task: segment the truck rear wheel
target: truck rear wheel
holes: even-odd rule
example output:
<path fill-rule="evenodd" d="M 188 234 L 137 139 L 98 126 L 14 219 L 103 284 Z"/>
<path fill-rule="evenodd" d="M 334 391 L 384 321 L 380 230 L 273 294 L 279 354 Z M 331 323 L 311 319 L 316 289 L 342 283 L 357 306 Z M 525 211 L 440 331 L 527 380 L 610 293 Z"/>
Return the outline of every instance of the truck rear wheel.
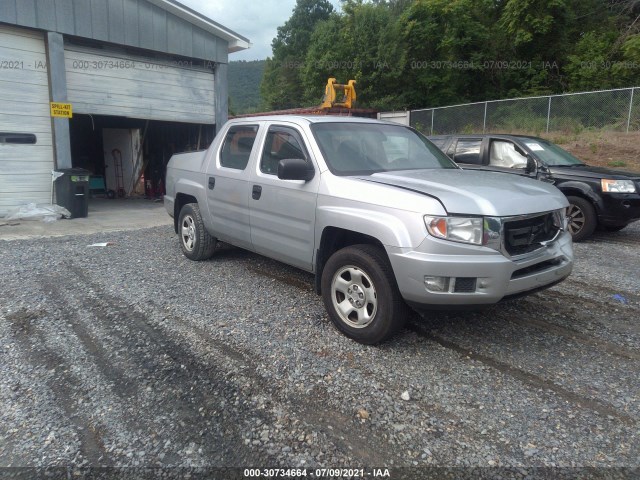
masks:
<path fill-rule="evenodd" d="M 322 298 L 330 318 L 338 330 L 357 342 L 365 344 L 377 344 L 391 337 L 404 325 L 409 313 L 408 308 L 401 296 L 397 286 L 393 272 L 385 253 L 381 248 L 371 245 L 354 245 L 335 252 L 325 264 L 322 275 Z"/>
<path fill-rule="evenodd" d="M 217 240 L 209 234 L 204 225 L 200 211 L 197 203 L 190 203 L 184 205 L 180 211 L 178 223 L 178 232 L 183 253 L 187 258 L 196 261 L 206 260 L 212 257 L 215 251 Z"/>

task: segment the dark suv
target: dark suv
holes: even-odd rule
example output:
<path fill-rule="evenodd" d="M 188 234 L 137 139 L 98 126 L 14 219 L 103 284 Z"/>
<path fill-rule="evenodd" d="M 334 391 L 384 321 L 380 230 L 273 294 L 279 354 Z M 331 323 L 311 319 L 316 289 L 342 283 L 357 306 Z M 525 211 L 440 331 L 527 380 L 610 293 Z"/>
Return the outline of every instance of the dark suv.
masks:
<path fill-rule="evenodd" d="M 640 173 L 630 172 L 586 165 L 568 152 L 548 141 L 537 137 L 516 135 L 480 134 L 476 135 L 459 135 L 433 136 L 428 138 L 464 169 L 482 169 L 528 176 L 552 183 L 565 194 L 570 204 L 567 210 L 569 230 L 575 241 L 580 241 L 591 235 L 597 227 L 609 231 L 617 231 L 640 218 Z"/>

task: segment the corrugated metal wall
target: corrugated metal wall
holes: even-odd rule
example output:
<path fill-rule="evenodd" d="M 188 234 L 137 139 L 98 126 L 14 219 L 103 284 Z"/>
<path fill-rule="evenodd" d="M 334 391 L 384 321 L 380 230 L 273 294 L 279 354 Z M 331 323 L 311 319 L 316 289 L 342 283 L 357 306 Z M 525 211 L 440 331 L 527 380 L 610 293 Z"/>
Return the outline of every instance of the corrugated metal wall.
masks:
<path fill-rule="evenodd" d="M 119 53 L 73 45 L 65 45 L 65 59 L 68 99 L 73 105 L 74 113 L 97 114 L 156 120 L 209 124 L 215 124 L 214 71 L 197 61 L 165 61 L 137 56 L 127 53 Z"/>
<path fill-rule="evenodd" d="M 173 54 L 225 63 L 228 61 L 228 42 L 188 22 L 145 0 L 0 0 L 0 22 L 36 28 L 108 42 Z"/>
<path fill-rule="evenodd" d="M 48 76 L 46 66 L 46 53 L 43 35 L 25 30 L 0 26 L 0 60 L 7 62 L 0 69 L 0 131 L 7 132 L 34 133 L 38 139 L 35 145 L 0 144 L 0 215 L 17 205 L 31 202 L 50 203 L 51 171 L 54 166 L 49 98 Z"/>

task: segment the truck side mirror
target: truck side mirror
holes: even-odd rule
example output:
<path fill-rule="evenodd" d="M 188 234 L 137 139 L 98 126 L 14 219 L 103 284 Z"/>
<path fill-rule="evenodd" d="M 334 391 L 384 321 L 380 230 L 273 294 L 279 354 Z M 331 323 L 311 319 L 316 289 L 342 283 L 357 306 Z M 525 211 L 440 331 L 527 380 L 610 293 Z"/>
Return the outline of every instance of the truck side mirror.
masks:
<path fill-rule="evenodd" d="M 295 159 L 284 159 L 279 161 L 278 166 L 278 178 L 284 180 L 298 180 L 309 181 L 314 177 L 315 171 L 311 163 L 304 159 L 293 158 Z"/>
<path fill-rule="evenodd" d="M 526 174 L 530 174 L 536 172 L 537 166 L 537 164 L 534 158 L 529 154 L 528 153 L 526 157 L 527 159 L 527 163 L 525 168 L 525 172 Z"/>

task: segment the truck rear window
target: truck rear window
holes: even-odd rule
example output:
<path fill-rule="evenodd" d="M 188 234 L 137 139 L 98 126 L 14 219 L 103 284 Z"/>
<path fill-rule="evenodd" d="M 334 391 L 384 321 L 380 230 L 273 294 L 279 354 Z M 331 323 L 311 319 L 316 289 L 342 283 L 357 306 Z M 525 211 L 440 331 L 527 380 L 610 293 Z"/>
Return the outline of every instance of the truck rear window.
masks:
<path fill-rule="evenodd" d="M 258 130 L 258 125 L 243 125 L 241 126 L 234 126 L 230 127 L 226 134 L 220 155 L 220 165 L 224 167 L 242 170 L 246 169 Z"/>

